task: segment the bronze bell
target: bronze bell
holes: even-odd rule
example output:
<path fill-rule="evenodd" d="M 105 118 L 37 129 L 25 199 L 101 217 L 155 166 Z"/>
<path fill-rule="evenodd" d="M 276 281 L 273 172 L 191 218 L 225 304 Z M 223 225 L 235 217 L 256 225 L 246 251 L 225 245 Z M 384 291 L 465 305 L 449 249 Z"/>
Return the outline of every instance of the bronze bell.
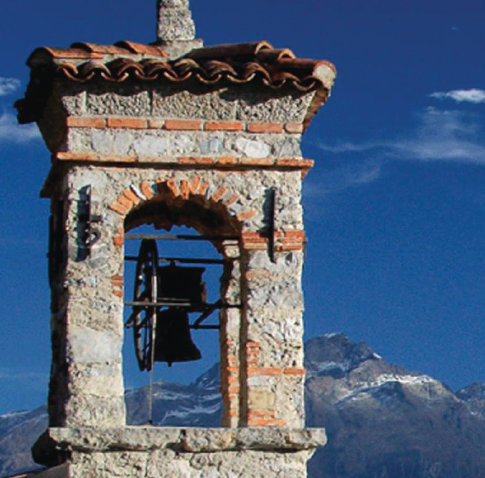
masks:
<path fill-rule="evenodd" d="M 191 338 L 189 324 L 189 317 L 187 312 L 175 307 L 171 307 L 157 313 L 157 320 L 155 340 L 155 355 L 154 360 L 157 362 L 167 362 L 170 367 L 175 362 L 180 362 L 193 361 L 201 359 L 201 354 L 199 350 L 193 342 Z"/>
<path fill-rule="evenodd" d="M 165 267 L 158 268 L 158 296 L 159 300 L 171 301 L 169 300 L 188 302 L 195 307 L 206 302 L 206 286 L 202 279 L 205 268 L 197 267 L 179 267 L 173 263 Z"/>

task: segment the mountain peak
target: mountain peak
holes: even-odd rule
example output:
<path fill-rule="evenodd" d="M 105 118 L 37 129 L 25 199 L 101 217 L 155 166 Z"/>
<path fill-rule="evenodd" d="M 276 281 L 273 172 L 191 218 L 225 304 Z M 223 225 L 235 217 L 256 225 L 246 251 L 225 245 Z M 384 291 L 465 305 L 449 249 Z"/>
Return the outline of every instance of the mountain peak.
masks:
<path fill-rule="evenodd" d="M 485 384 L 481 383 L 474 383 L 470 385 L 461 389 L 456 392 L 456 396 L 464 402 L 465 402 L 468 407 L 473 414 L 481 418 L 485 419 Z"/>
<path fill-rule="evenodd" d="M 382 358 L 371 349 L 365 342 L 355 343 L 342 333 L 330 333 L 308 340 L 305 344 L 305 366 L 309 373 L 318 373 L 322 372 L 340 374 L 345 373 L 356 368 L 362 363 L 369 360 L 382 360 Z"/>

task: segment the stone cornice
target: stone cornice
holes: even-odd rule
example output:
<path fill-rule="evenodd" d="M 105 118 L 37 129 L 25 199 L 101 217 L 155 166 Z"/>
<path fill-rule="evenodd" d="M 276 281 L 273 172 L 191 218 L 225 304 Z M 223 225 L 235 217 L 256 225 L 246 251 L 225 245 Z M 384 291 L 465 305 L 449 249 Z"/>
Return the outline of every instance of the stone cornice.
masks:
<path fill-rule="evenodd" d="M 171 449 L 178 452 L 187 452 L 192 453 L 247 450 L 296 452 L 306 450 L 313 450 L 326 444 L 327 440 L 324 428 L 295 429 L 268 427 L 227 428 L 137 427 L 128 427 L 103 429 L 102 433 L 92 428 L 49 428 L 38 440 L 34 446 L 33 451 L 34 456 L 50 457 L 54 461 L 61 461 L 63 456 L 67 456 L 72 451 L 92 453 L 97 452 L 130 451 L 144 452 L 165 449 Z"/>

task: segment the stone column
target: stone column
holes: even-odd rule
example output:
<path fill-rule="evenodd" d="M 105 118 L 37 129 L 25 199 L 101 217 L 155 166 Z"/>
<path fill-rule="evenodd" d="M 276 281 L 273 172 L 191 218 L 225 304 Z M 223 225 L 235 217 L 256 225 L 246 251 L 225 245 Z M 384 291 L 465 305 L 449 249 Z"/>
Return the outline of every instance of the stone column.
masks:
<path fill-rule="evenodd" d="M 220 313 L 220 319 L 221 328 L 219 336 L 221 347 L 220 361 L 221 371 L 221 388 L 223 409 L 222 414 L 222 426 L 235 428 L 239 425 L 240 415 L 240 385 L 241 373 L 240 350 L 241 326 L 241 308 L 223 308 Z M 221 280 L 221 300 L 228 305 L 237 306 L 241 304 L 241 295 L 240 291 L 241 281 L 240 263 L 241 255 L 238 241 L 224 241 L 224 258 L 228 259 Z"/>
<path fill-rule="evenodd" d="M 273 190 L 276 196 L 276 203 L 273 211 L 263 203 L 259 206 L 265 215 L 265 223 L 275 222 L 274 238 L 270 238 L 271 232 L 243 231 L 242 278 L 242 301 L 244 305 L 242 329 L 242 401 L 241 408 L 242 424 L 248 426 L 276 426 L 298 428 L 304 428 L 304 382 L 305 372 L 303 366 L 303 301 L 301 279 L 303 260 L 304 235 L 300 199 L 301 188 L 299 173 L 275 173 Z"/>
<path fill-rule="evenodd" d="M 51 420 L 58 426 L 94 426 L 102 428 L 125 425 L 125 410 L 121 352 L 123 340 L 123 306 L 121 298 L 113 294 L 113 281 L 123 284 L 123 252 L 113 244 L 111 224 L 98 223 L 99 240 L 88 249 L 84 243 L 86 223 L 81 219 L 85 214 L 87 189 L 91 190 L 91 214 L 95 215 L 99 196 L 103 190 L 95 185 L 96 179 L 87 168 L 78 167 L 71 170 L 65 179 L 65 223 L 67 255 L 63 282 L 53 290 L 53 306 L 57 311 L 53 315 L 53 347 L 58 353 L 54 358 L 51 382 L 50 405 L 52 412 Z M 58 386 L 65 393 L 59 394 Z"/>
<path fill-rule="evenodd" d="M 270 263 L 262 251 L 252 251 L 247 254 L 245 262 L 247 267 L 245 275 L 248 282 L 245 303 L 245 319 L 246 331 L 245 364 L 247 391 L 247 424 L 251 426 L 277 426 L 297 428 L 304 428 L 304 410 L 303 393 L 304 377 L 302 339 L 303 329 L 302 316 L 303 306 L 300 277 L 301 273 L 302 252 L 288 252 L 279 254 L 275 264 Z"/>

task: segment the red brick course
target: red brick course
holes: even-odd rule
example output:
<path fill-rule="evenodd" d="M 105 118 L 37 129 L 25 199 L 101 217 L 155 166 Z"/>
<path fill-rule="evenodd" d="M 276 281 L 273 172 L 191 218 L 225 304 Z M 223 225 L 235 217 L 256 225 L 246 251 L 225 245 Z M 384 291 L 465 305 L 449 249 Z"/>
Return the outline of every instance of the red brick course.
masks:
<path fill-rule="evenodd" d="M 276 426 L 283 427 L 287 424 L 284 420 L 272 419 L 252 418 L 249 418 L 248 421 L 248 425 L 251 426 Z"/>
<path fill-rule="evenodd" d="M 167 160 L 160 161 L 160 158 L 148 156 L 131 156 L 127 155 L 99 154 L 89 152 L 83 153 L 60 152 L 53 155 L 54 160 L 67 161 L 76 161 L 106 163 L 135 163 L 139 164 L 160 162 L 167 166 L 172 164 L 189 165 L 208 168 L 212 166 L 216 166 L 222 170 L 227 168 L 242 174 L 247 172 L 246 168 L 277 168 L 302 169 L 302 179 L 309 168 L 313 167 L 313 160 L 282 158 L 274 158 L 270 157 L 266 158 L 226 157 L 178 157 Z"/>
<path fill-rule="evenodd" d="M 140 129 L 147 129 L 148 123 L 146 119 L 139 118 L 125 117 L 121 117 L 119 118 L 107 118 L 107 126 L 110 128 L 119 128 Z"/>
<path fill-rule="evenodd" d="M 303 244 L 290 244 L 286 245 L 280 245 L 275 247 L 275 248 L 277 252 L 288 251 L 298 251 L 303 250 L 304 246 Z"/>
<path fill-rule="evenodd" d="M 246 166 L 270 166 L 274 165 L 275 161 L 273 158 L 240 158 L 239 160 L 239 164 Z"/>
<path fill-rule="evenodd" d="M 151 129 L 160 129 L 164 127 L 165 123 L 165 121 L 164 120 L 156 119 L 149 119 L 148 122 L 148 127 Z"/>
<path fill-rule="evenodd" d="M 94 153 L 78 153 L 62 152 L 58 152 L 55 156 L 55 158 L 62 161 L 62 160 L 79 161 L 95 161 L 99 160 L 99 155 L 98 155 Z"/>
<path fill-rule="evenodd" d="M 166 120 L 164 126 L 165 130 L 195 131 L 202 129 L 202 121 L 198 120 Z"/>
<path fill-rule="evenodd" d="M 67 127 L 90 128 L 105 128 L 106 124 L 106 120 L 104 118 L 92 117 L 67 117 Z"/>
<path fill-rule="evenodd" d="M 233 165 L 237 164 L 237 160 L 236 157 L 219 157 L 217 163 L 221 165 Z"/>
<path fill-rule="evenodd" d="M 68 127 L 77 128 L 106 128 L 147 129 L 163 129 L 171 131 L 210 131 L 240 132 L 245 131 L 255 134 L 279 134 L 283 133 L 294 134 L 302 134 L 304 131 L 304 124 L 293 122 L 284 123 L 274 122 L 258 122 L 246 123 L 239 121 L 205 121 L 201 120 L 169 119 L 134 117 L 80 117 L 72 116 L 67 118 L 66 122 Z"/>
<path fill-rule="evenodd" d="M 291 122 L 285 124 L 285 130 L 287 133 L 294 134 L 299 134 L 303 133 L 304 129 L 304 125 L 301 123 L 297 123 Z"/>
<path fill-rule="evenodd" d="M 251 123 L 247 124 L 247 131 L 251 133 L 283 133 L 283 123 L 262 122 L 260 123 Z"/>
<path fill-rule="evenodd" d="M 241 131 L 244 129 L 244 123 L 240 122 L 220 121 L 215 122 L 206 122 L 204 125 L 204 131 Z"/>

